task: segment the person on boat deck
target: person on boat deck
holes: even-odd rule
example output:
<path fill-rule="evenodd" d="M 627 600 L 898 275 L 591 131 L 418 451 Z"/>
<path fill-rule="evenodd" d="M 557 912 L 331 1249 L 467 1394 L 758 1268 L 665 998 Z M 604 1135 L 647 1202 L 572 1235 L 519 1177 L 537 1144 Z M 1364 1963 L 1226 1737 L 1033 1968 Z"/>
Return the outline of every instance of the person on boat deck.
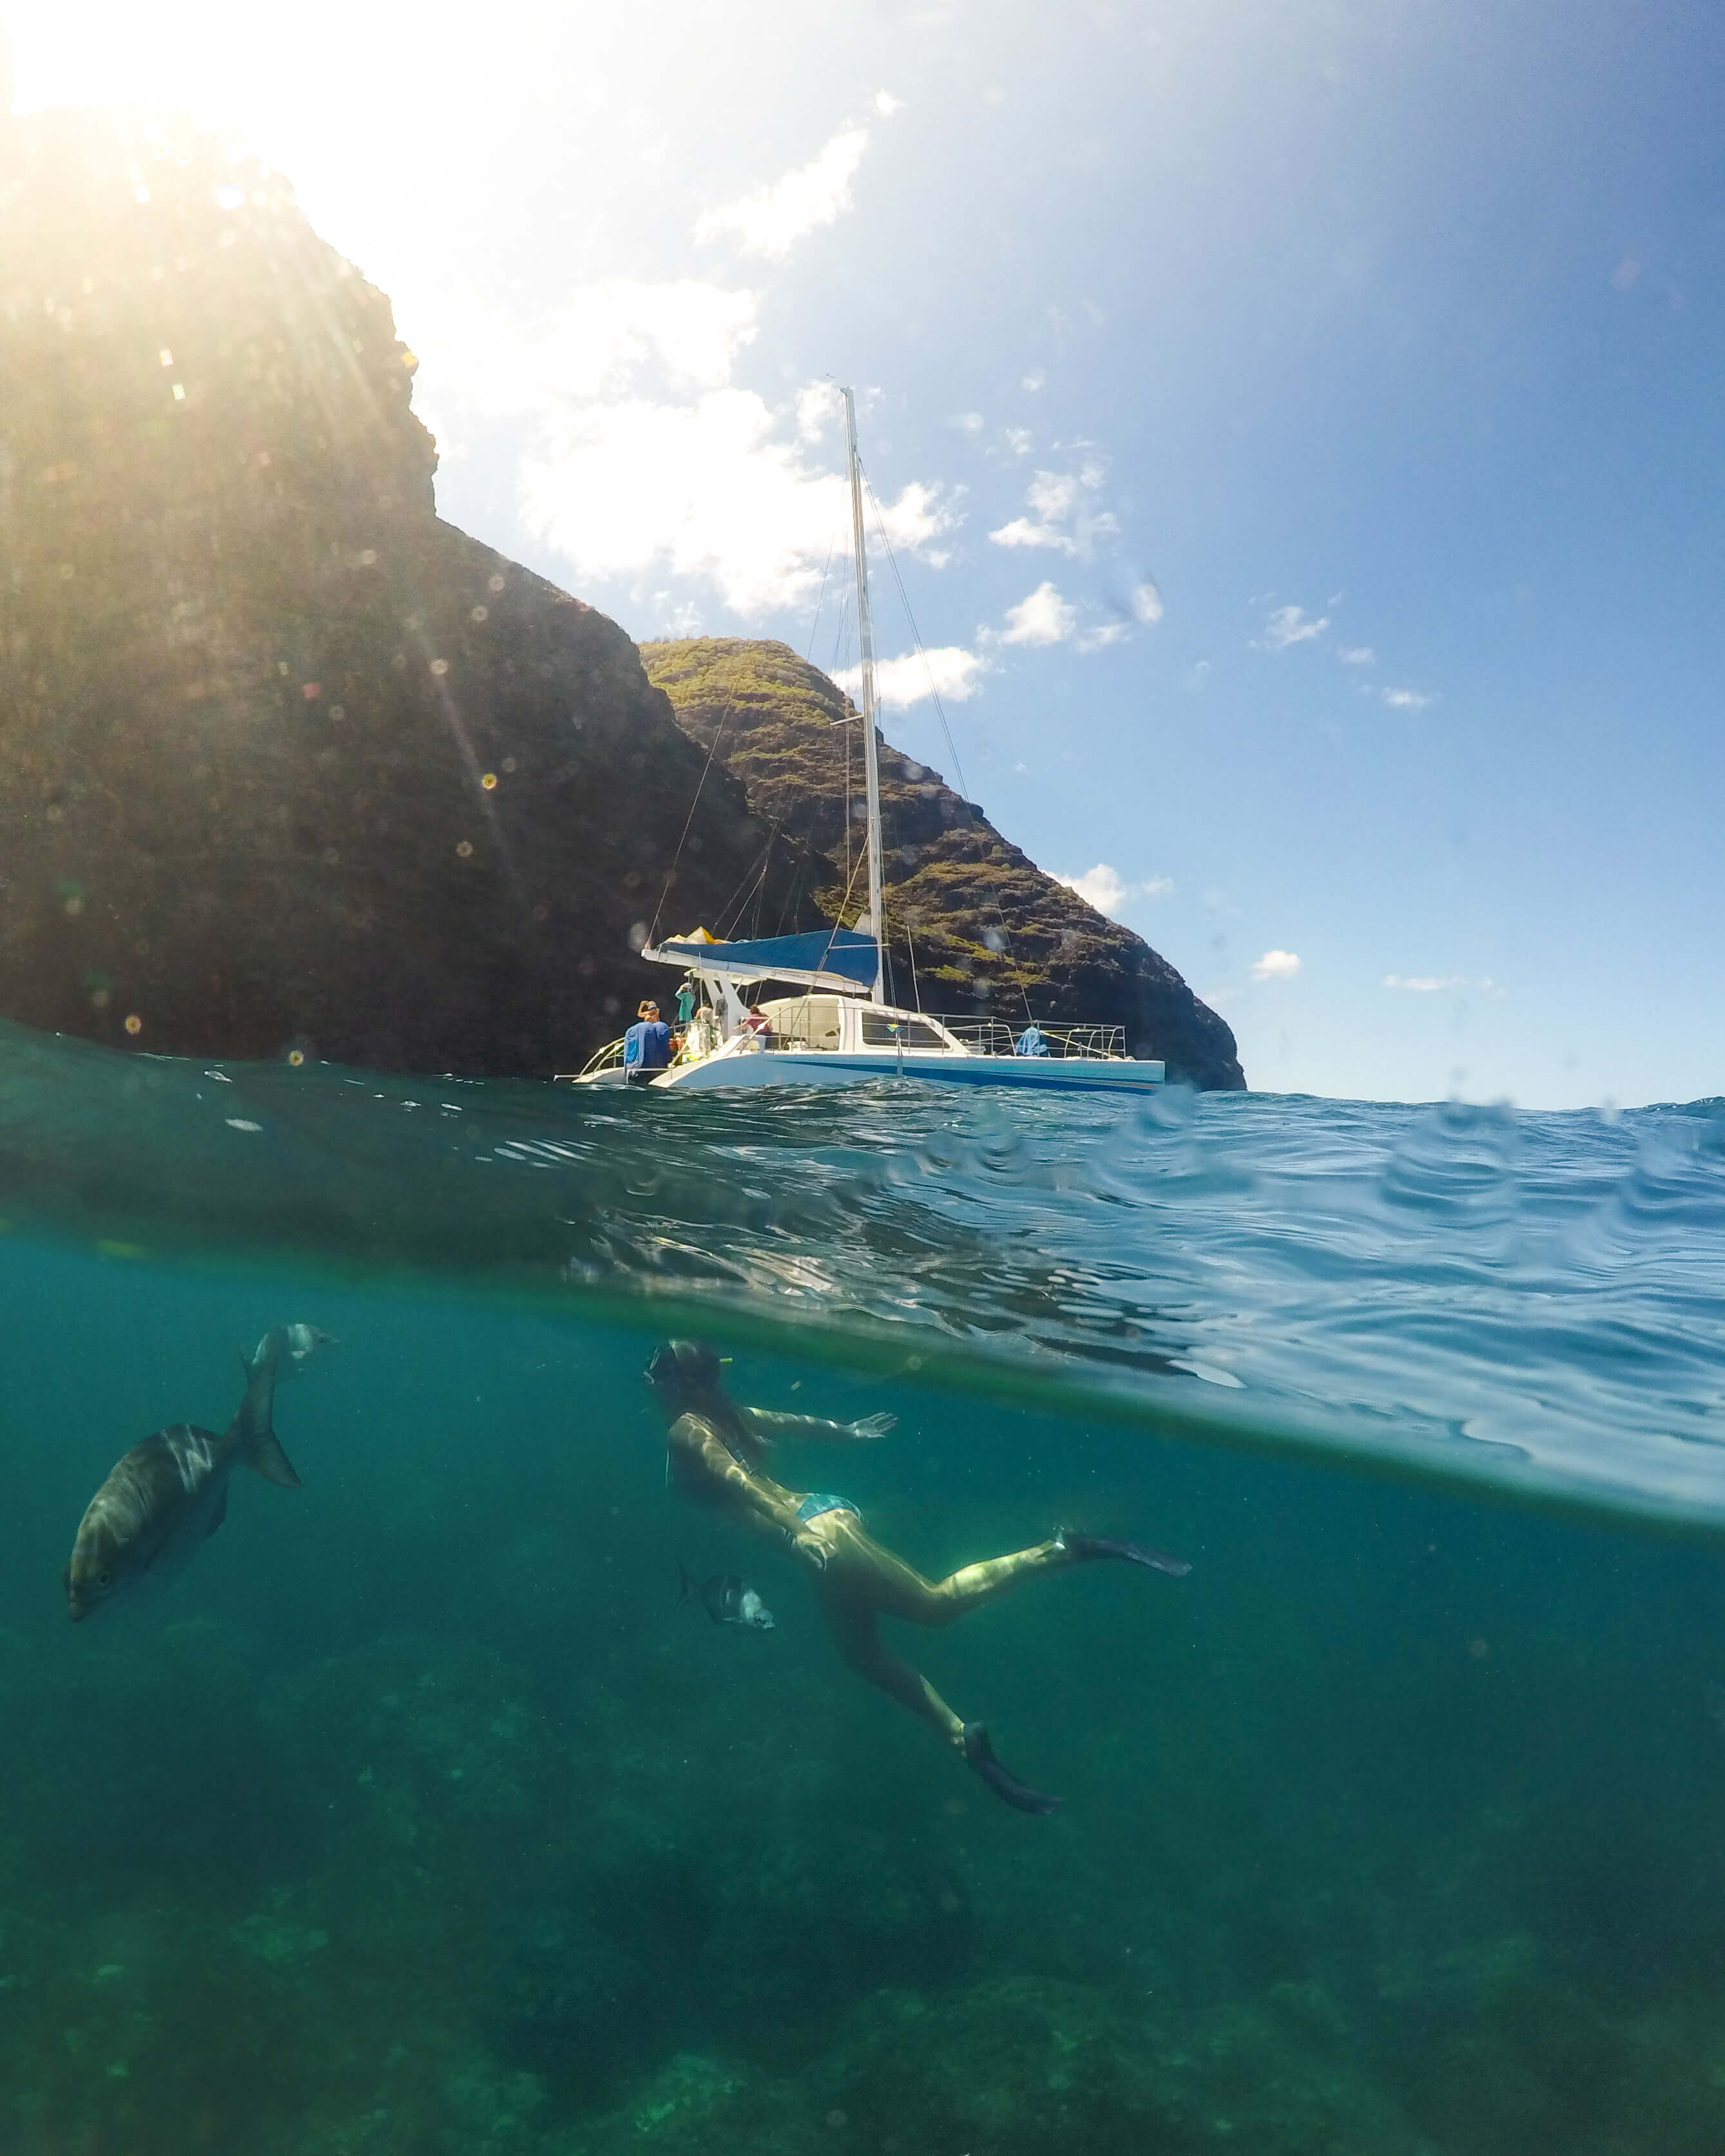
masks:
<path fill-rule="evenodd" d="M 772 1022 L 758 1004 L 751 1004 L 739 1029 L 750 1032 L 759 1037 L 765 1037 L 772 1032 Z"/>
<path fill-rule="evenodd" d="M 1014 1052 L 1019 1057 L 1049 1056 L 1050 1050 L 1047 1040 L 1032 1019 L 1014 1043 Z"/>
<path fill-rule="evenodd" d="M 676 993 L 676 1026 L 680 1032 L 685 1031 L 692 1019 L 697 998 L 697 991 L 692 976 L 685 976 L 680 983 Z"/>
<path fill-rule="evenodd" d="M 742 1406 L 728 1397 L 718 1356 L 706 1344 L 672 1340 L 654 1353 L 645 1373 L 667 1426 L 667 1486 L 768 1539 L 786 1544 L 805 1568 L 839 1656 L 854 1671 L 903 1705 L 932 1730 L 1007 1804 L 1026 1812 L 1049 1815 L 1060 1801 L 1018 1782 L 997 1760 L 984 1725 L 962 1720 L 919 1673 L 890 1651 L 878 1636 L 881 1617 L 939 1628 L 1040 1575 L 1093 1560 L 1115 1558 L 1180 1576 L 1190 1568 L 1180 1560 L 1132 1543 L 1059 1530 L 1052 1538 L 1027 1549 L 967 1566 L 938 1581 L 928 1581 L 867 1533 L 857 1508 L 843 1497 L 788 1488 L 767 1471 L 777 1443 L 788 1439 L 849 1444 L 880 1438 L 896 1424 L 896 1416 L 881 1413 L 846 1424 Z"/>
<path fill-rule="evenodd" d="M 624 1066 L 626 1083 L 648 1082 L 667 1067 L 670 1056 L 670 1030 L 660 1018 L 657 1002 L 647 998 L 639 1004 L 637 1021 L 628 1029 L 624 1038 Z"/>

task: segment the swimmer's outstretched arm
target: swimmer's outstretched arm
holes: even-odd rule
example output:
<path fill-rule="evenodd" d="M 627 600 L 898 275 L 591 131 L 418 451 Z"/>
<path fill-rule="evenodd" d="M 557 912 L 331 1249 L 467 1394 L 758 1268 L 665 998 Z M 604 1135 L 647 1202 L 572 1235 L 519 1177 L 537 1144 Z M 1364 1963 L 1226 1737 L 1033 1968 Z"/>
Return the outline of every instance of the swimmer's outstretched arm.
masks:
<path fill-rule="evenodd" d="M 808 1441 L 848 1443 L 871 1441 L 886 1435 L 896 1424 L 897 1416 L 885 1411 L 847 1423 L 745 1406 L 742 1411 L 754 1435 L 768 1443 L 789 1439 Z"/>

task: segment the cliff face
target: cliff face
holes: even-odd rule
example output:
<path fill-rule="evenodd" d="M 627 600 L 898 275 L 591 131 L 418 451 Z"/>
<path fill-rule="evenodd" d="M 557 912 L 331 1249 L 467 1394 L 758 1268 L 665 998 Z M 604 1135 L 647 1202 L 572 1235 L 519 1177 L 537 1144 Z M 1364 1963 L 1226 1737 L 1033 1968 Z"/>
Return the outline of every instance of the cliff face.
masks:
<path fill-rule="evenodd" d="M 1087 1019 L 1122 1025 L 1132 1053 L 1165 1059 L 1171 1075 L 1211 1090 L 1242 1090 L 1245 1086 L 1231 1031 L 1151 947 L 1041 871 L 936 774 L 883 744 L 880 757 L 888 940 L 897 993 L 909 1000 L 912 960 L 923 1006 L 933 1011 L 994 1014 L 1021 1025 L 1027 1006 L 1039 1019 Z M 829 880 L 819 895 L 826 909 L 850 921 L 866 901 L 865 870 L 846 868 L 847 747 L 853 828 L 850 868 L 863 847 L 861 749 L 854 727 L 836 724 L 853 708 L 829 680 L 781 643 L 704 639 L 647 644 L 640 650 L 649 678 L 669 695 L 680 726 L 746 788 L 753 812 L 828 857 Z"/>
<path fill-rule="evenodd" d="M 615 624 L 435 519 L 433 443 L 408 407 L 413 358 L 397 341 L 388 301 L 314 234 L 279 178 L 185 127 L 93 115 L 0 121 L 0 1015 L 99 1040 L 191 1055 L 267 1055 L 294 1049 L 383 1068 L 542 1073 L 581 1060 L 664 976 L 631 953 L 654 916 L 697 788 L 701 796 L 668 906 L 677 920 L 718 917 L 741 885 L 770 922 L 809 921 L 807 860 L 761 827 L 736 780 L 711 773 Z"/>

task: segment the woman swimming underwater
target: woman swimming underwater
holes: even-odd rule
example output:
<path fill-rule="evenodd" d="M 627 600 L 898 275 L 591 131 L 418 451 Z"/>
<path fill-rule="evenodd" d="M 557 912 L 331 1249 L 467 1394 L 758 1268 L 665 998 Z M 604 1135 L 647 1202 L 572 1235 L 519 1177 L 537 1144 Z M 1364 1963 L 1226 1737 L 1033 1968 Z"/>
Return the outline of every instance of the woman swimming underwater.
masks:
<path fill-rule="evenodd" d="M 984 1725 L 963 1722 L 917 1671 L 889 1651 L 878 1635 L 881 1616 L 941 1627 L 1038 1575 L 1101 1559 L 1118 1559 L 1179 1577 L 1190 1569 L 1187 1563 L 1138 1543 L 1059 1530 L 1052 1539 L 1024 1550 L 968 1565 L 937 1582 L 928 1581 L 868 1534 L 855 1507 L 840 1497 L 789 1489 L 765 1471 L 771 1445 L 788 1437 L 829 1442 L 866 1441 L 886 1435 L 896 1419 L 882 1414 L 849 1424 L 741 1406 L 725 1393 L 719 1357 L 705 1344 L 675 1340 L 656 1350 L 645 1372 L 667 1424 L 667 1481 L 676 1491 L 763 1534 L 786 1541 L 809 1571 L 824 1616 L 841 1656 L 855 1672 L 892 1697 L 936 1731 L 1005 1803 L 1026 1812 L 1049 1815 L 1060 1801 L 1018 1782 L 996 1759 Z"/>

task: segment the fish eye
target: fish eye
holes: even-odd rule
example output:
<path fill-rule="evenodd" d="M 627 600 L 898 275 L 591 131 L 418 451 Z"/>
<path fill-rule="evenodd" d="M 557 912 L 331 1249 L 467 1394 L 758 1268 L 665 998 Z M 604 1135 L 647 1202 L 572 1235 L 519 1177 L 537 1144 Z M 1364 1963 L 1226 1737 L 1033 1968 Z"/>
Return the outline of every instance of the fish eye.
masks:
<path fill-rule="evenodd" d="M 99 1589 L 105 1589 L 112 1584 L 112 1573 L 105 1569 L 97 1574 L 95 1583 Z"/>

